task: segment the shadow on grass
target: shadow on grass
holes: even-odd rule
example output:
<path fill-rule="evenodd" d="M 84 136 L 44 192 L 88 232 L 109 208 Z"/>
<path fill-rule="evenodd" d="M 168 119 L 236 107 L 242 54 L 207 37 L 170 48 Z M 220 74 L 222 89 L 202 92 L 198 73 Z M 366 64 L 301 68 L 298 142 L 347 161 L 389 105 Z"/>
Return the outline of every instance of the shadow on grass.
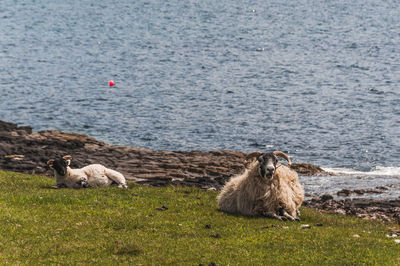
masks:
<path fill-rule="evenodd" d="M 126 243 L 118 241 L 115 241 L 114 245 L 111 248 L 111 250 L 112 254 L 117 255 L 122 255 L 137 256 L 143 253 L 143 250 L 140 249 L 136 243 L 130 242 Z"/>
<path fill-rule="evenodd" d="M 231 213 L 223 211 L 219 209 L 216 209 L 217 212 L 222 213 L 228 216 L 233 217 L 239 218 L 240 217 L 251 219 L 258 219 L 263 218 L 270 221 L 287 222 L 300 222 L 298 221 L 285 220 L 281 220 L 274 218 L 270 217 L 261 215 L 257 215 L 249 216 L 244 215 L 235 213 Z"/>

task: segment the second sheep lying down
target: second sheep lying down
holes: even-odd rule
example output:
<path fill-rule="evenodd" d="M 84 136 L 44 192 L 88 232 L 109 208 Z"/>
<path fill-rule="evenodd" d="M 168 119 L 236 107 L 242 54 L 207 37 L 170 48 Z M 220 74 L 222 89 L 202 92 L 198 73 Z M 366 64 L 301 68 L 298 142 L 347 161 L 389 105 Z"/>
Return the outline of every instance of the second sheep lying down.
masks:
<path fill-rule="evenodd" d="M 71 155 L 67 155 L 63 157 L 55 160 L 50 160 L 46 163 L 50 168 L 54 170 L 54 174 L 56 179 L 56 184 L 55 188 L 67 187 L 70 188 L 77 188 L 94 187 L 109 186 L 114 184 L 122 188 L 127 188 L 126 179 L 121 173 L 111 169 L 107 168 L 100 164 L 92 164 L 82 168 L 78 169 L 71 169 L 69 165 L 72 159 Z"/>
<path fill-rule="evenodd" d="M 289 165 L 291 164 L 290 158 L 284 153 L 279 151 L 270 153 L 253 152 L 247 156 L 247 160 L 251 160 L 257 157 L 257 160 L 252 161 L 248 169 L 242 174 L 231 179 L 223 188 L 218 197 L 218 201 L 219 209 L 226 212 L 250 216 L 265 216 L 283 220 L 299 220 L 299 209 L 303 201 L 304 195 L 304 190 L 298 181 L 298 177 L 297 173 L 284 164 L 279 163 L 277 157 L 282 157 L 287 160 Z"/>

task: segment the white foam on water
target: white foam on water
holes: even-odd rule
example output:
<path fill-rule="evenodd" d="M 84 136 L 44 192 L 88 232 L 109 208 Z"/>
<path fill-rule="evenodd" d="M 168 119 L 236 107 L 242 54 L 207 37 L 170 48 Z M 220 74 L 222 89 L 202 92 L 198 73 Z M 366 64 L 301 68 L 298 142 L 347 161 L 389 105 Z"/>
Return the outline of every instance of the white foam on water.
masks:
<path fill-rule="evenodd" d="M 377 166 L 368 171 L 360 171 L 352 169 L 346 168 L 327 168 L 323 167 L 322 169 L 328 172 L 330 172 L 334 174 L 353 175 L 362 175 L 383 176 L 399 176 L 400 178 L 400 167 L 389 167 Z"/>

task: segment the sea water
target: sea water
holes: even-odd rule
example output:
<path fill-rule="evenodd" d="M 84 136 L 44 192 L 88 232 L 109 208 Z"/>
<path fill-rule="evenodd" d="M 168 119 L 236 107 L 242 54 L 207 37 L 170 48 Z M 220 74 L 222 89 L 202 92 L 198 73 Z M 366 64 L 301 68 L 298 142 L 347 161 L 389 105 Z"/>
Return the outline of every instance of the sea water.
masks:
<path fill-rule="evenodd" d="M 280 1 L 210 1 L 86 0 L 2 0 L 0 6 L 0 119 L 22 125 L 31 125 L 35 131 L 54 129 L 82 133 L 113 144 L 134 146 L 159 150 L 207 150 L 226 149 L 246 152 L 280 150 L 288 153 L 295 162 L 307 162 L 330 168 L 344 168 L 360 172 L 344 176 L 357 181 L 359 175 L 374 179 L 366 181 L 372 186 L 387 181 L 388 175 L 369 175 L 380 167 L 393 170 L 392 183 L 399 183 L 400 173 L 400 1 L 324 1 L 320 0 Z M 316 185 L 334 187 L 339 182 L 318 180 Z M 108 87 L 108 80 L 115 80 L 116 86 Z"/>

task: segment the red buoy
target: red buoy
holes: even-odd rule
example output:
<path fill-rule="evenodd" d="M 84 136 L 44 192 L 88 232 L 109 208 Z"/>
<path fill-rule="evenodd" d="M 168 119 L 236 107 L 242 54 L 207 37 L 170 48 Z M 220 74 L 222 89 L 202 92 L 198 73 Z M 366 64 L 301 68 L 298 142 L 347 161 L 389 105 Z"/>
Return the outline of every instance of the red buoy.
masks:
<path fill-rule="evenodd" d="M 112 80 L 109 81 L 109 86 L 112 87 L 115 85 L 114 81 Z"/>

